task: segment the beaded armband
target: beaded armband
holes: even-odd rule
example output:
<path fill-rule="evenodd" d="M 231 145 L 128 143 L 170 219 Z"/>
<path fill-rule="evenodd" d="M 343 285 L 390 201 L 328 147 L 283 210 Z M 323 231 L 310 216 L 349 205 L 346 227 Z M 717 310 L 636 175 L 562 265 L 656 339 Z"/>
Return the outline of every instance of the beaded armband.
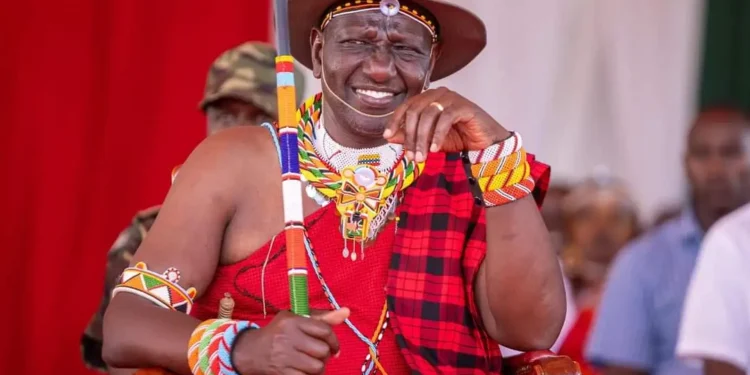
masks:
<path fill-rule="evenodd" d="M 203 322 L 194 330 L 189 341 L 188 356 L 188 362 L 193 375 L 238 375 L 232 362 L 232 349 L 237 337 L 243 332 L 250 329 L 259 329 L 258 325 L 245 321 L 239 321 L 227 319 L 212 319 Z"/>
<path fill-rule="evenodd" d="M 149 270 L 144 262 L 139 262 L 133 267 L 126 268 L 120 277 L 120 283 L 113 289 L 112 296 L 114 297 L 117 293 L 124 292 L 134 294 L 149 300 L 157 305 L 167 309 L 189 314 L 191 310 L 194 299 L 197 293 L 195 288 L 190 288 L 186 290 L 178 285 L 180 277 L 180 272 L 175 268 L 171 267 L 161 274 Z"/>
<path fill-rule="evenodd" d="M 531 170 L 520 134 L 513 132 L 510 137 L 501 142 L 479 151 L 470 151 L 465 155 L 470 166 L 471 182 L 477 185 L 482 194 L 481 201 L 488 207 L 494 207 L 518 200 L 530 194 L 533 190 L 535 183 L 531 176 Z"/>

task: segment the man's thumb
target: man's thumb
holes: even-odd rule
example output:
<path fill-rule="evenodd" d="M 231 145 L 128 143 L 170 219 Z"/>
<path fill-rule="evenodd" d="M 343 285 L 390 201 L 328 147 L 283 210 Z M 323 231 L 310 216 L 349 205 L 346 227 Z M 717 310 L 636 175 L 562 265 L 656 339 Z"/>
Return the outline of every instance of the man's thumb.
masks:
<path fill-rule="evenodd" d="M 344 307 L 337 310 L 332 311 L 320 314 L 313 315 L 313 319 L 321 321 L 330 325 L 338 325 L 344 322 L 348 318 L 350 314 L 350 310 Z"/>

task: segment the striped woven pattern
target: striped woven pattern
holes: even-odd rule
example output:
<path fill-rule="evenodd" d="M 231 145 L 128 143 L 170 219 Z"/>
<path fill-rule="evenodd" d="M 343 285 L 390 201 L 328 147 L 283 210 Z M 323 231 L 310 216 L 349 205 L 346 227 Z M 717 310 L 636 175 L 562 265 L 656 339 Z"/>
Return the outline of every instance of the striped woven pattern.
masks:
<path fill-rule="evenodd" d="M 470 167 L 471 173 L 482 194 L 482 200 L 487 207 L 494 207 L 521 199 L 530 194 L 534 189 L 535 182 L 531 175 L 531 167 L 519 133 L 513 132 L 509 138 L 485 149 L 466 153 Z"/>
<path fill-rule="evenodd" d="M 485 192 L 500 189 L 520 183 L 522 181 L 530 175 L 530 167 L 528 163 L 524 162 L 519 166 L 509 171 L 486 177 L 479 178 L 478 181 L 481 191 Z"/>
<path fill-rule="evenodd" d="M 238 334 L 247 329 L 258 329 L 257 325 L 244 321 L 238 321 L 227 319 L 212 319 L 203 322 L 195 329 L 189 342 L 188 355 L 188 361 L 191 372 L 195 375 L 237 375 L 231 360 L 231 350 Z"/>
<path fill-rule="evenodd" d="M 471 164 L 472 175 L 476 178 L 488 177 L 511 171 L 517 168 L 523 163 L 527 161 L 526 152 L 523 146 L 522 138 L 519 133 L 513 132 L 510 137 L 501 142 L 482 150 L 468 152 L 469 163 Z"/>

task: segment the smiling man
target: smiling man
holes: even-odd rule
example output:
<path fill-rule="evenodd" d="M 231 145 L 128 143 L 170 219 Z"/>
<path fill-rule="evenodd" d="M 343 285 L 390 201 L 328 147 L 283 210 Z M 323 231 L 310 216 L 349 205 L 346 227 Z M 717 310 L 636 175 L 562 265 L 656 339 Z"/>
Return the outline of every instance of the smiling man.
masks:
<path fill-rule="evenodd" d="M 204 141 L 183 166 L 150 233 L 122 277 L 105 319 L 104 357 L 111 366 L 131 368 L 159 367 L 183 374 L 257 374 L 445 373 L 482 374 L 501 371 L 498 344 L 523 351 L 549 348 L 559 332 L 565 313 L 565 300 L 560 269 L 538 210 L 546 188 L 550 170 L 524 151 L 519 133 L 511 133 L 475 104 L 447 88 L 428 89 L 430 82 L 451 75 L 472 61 L 486 45 L 485 25 L 471 12 L 438 0 L 376 1 L 289 0 L 292 54 L 321 80 L 324 92 L 308 99 L 298 112 L 298 161 L 306 186 L 307 197 L 302 200 L 308 260 L 310 306 L 315 310 L 311 319 L 289 314 L 285 236 L 278 235 L 284 226 L 280 164 L 273 127 L 229 129 Z M 216 319 L 220 301 L 229 292 L 235 301 L 232 319 Z"/>

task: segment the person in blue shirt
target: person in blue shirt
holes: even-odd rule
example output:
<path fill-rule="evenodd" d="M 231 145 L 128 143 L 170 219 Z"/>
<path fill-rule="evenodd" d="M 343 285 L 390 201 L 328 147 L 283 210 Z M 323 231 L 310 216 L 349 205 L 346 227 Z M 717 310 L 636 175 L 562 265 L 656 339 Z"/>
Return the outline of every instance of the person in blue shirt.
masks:
<path fill-rule="evenodd" d="M 703 234 L 717 220 L 750 200 L 750 167 L 747 162 L 747 156 L 750 152 L 750 129 L 747 118 L 740 112 L 729 109 L 713 109 L 700 114 L 689 132 L 685 160 L 685 167 L 690 186 L 690 203 L 679 216 L 655 228 L 632 242 L 621 251 L 611 268 L 586 349 L 586 358 L 606 375 L 646 374 L 665 375 L 701 375 L 701 368 L 675 358 L 675 349 L 685 294 L 698 253 Z M 653 185 L 659 181 L 642 181 Z"/>

